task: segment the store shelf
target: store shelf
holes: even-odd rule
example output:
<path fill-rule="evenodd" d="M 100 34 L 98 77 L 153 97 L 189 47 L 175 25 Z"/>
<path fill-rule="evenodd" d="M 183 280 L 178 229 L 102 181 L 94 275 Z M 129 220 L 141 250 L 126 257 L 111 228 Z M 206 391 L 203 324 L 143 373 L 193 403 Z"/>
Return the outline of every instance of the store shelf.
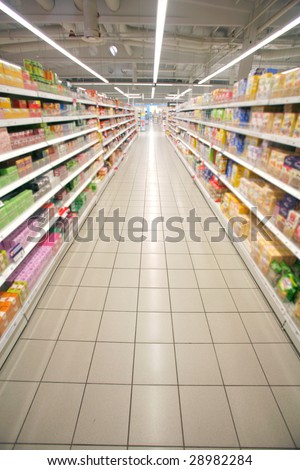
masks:
<path fill-rule="evenodd" d="M 279 230 L 270 220 L 266 221 L 266 216 L 259 211 L 257 209 L 253 204 L 249 201 L 234 187 L 227 181 L 223 174 L 218 177 L 232 192 L 234 194 L 239 198 L 259 220 L 263 222 L 264 226 L 268 228 L 297 258 L 300 258 L 300 247 L 291 240 L 284 235 L 284 233 Z"/>
<path fill-rule="evenodd" d="M 55 216 L 41 228 L 43 229 L 40 235 L 35 237 L 34 242 L 31 242 L 24 248 L 22 258 L 17 262 L 12 262 L 7 268 L 0 276 L 0 285 L 2 285 L 12 273 L 28 255 L 37 244 L 46 232 L 50 231 L 49 230 L 59 218 L 59 209 Z M 63 202 L 63 207 L 69 207 L 72 203 L 91 181 L 98 171 L 103 167 L 104 163 L 102 162 L 96 170 L 94 170 L 90 176 L 73 192 L 71 193 L 67 200 Z M 103 151 L 99 154 L 95 155 L 94 159 L 88 163 L 89 165 L 100 156 L 103 152 Z M 67 183 L 62 182 L 62 187 Z M 73 179 L 76 175 L 75 174 L 71 176 Z M 82 170 L 82 167 L 79 169 Z"/>
<path fill-rule="evenodd" d="M 169 123 L 168 127 L 171 131 L 177 134 L 178 132 L 179 134 L 179 130 L 177 129 L 173 126 L 172 127 Z"/>
<path fill-rule="evenodd" d="M 119 147 L 134 131 L 134 129 L 129 133 L 120 141 L 119 141 L 117 145 L 104 156 L 104 160 L 107 160 Z"/>
<path fill-rule="evenodd" d="M 287 145 L 294 147 L 300 147 L 300 138 L 287 137 L 285 136 L 272 134 L 254 130 L 250 128 L 236 126 L 232 126 L 226 125 L 222 123 L 215 123 L 208 121 L 199 120 L 187 118 L 178 117 L 175 119 L 183 121 L 191 122 L 210 127 L 227 130 L 233 132 L 240 134 L 267 140 Z"/>
<path fill-rule="evenodd" d="M 194 152 L 195 155 L 204 162 L 206 166 L 210 169 L 231 192 L 236 195 L 253 214 L 281 241 L 297 258 L 300 258 L 300 247 L 291 240 L 284 235 L 270 220 L 266 221 L 266 216 L 259 211 L 258 212 L 257 208 L 249 201 L 233 186 L 227 180 L 224 175 L 219 173 L 213 165 L 204 158 L 197 152 Z M 179 139 L 186 147 L 192 150 L 192 148 L 181 139 Z"/>
<path fill-rule="evenodd" d="M 70 193 L 70 195 L 67 200 L 63 202 L 63 206 L 65 207 L 69 207 L 72 203 L 78 196 L 88 185 L 92 180 L 97 173 L 104 165 L 103 161 L 97 168 L 97 169 L 93 171 L 91 175 L 77 188 L 76 189 L 74 192 Z M 58 218 L 58 213 L 57 216 Z"/>
<path fill-rule="evenodd" d="M 40 228 L 42 229 L 40 234 L 35 236 L 35 241 L 29 242 L 26 246 L 23 251 L 22 256 L 17 262 L 13 262 L 9 264 L 9 265 L 5 271 L 1 273 L 0 278 L 0 286 L 2 285 L 15 270 L 24 260 L 38 243 L 54 224 L 57 220 L 57 216 L 54 217 L 54 218 L 49 221 L 42 227 Z"/>
<path fill-rule="evenodd" d="M 83 120 L 87 119 L 98 118 L 98 114 L 92 113 L 90 114 L 86 113 L 88 114 L 74 115 L 54 116 L 45 116 L 42 118 L 42 122 L 46 123 L 57 122 L 62 122 L 76 120 Z"/>
<path fill-rule="evenodd" d="M 216 145 L 212 144 L 197 134 L 182 126 L 177 126 L 186 132 L 193 137 L 197 139 L 205 144 L 210 147 L 221 153 L 237 163 L 250 170 L 254 173 L 261 177 L 272 184 L 278 187 L 287 193 L 299 199 L 300 201 L 300 190 L 292 187 L 273 176 L 268 174 L 267 172 L 253 165 L 242 158 L 240 158 Z"/>
<path fill-rule="evenodd" d="M 120 122 L 104 128 L 98 128 L 98 131 L 102 133 L 103 132 L 114 128 L 125 124 L 132 121 L 133 120 L 135 119 L 133 118 L 134 119 L 130 119 L 123 121 Z"/>
<path fill-rule="evenodd" d="M 0 241 L 2 241 L 19 226 L 24 222 L 49 200 L 70 181 L 73 179 L 86 168 L 92 164 L 103 152 L 103 149 L 95 155 L 95 156 L 75 171 L 70 174 L 66 179 L 61 182 L 54 188 L 42 197 L 32 205 L 20 216 L 13 221 L 2 229 L 0 235 Z"/>
<path fill-rule="evenodd" d="M 258 284 L 268 301 L 270 303 L 284 328 L 287 330 L 297 349 L 300 353 L 300 332 L 299 327 L 296 322 L 296 319 L 292 318 L 291 313 L 287 305 L 282 302 L 274 289 L 257 266 L 251 257 L 245 242 L 232 239 L 232 232 L 229 228 L 229 223 L 221 211 L 218 204 L 213 200 L 208 192 L 199 179 L 194 171 L 187 162 L 176 146 L 168 136 L 167 138 L 170 143 L 179 157 L 186 169 L 192 177 L 195 183 L 203 195 L 228 235 Z"/>
<path fill-rule="evenodd" d="M 199 106 L 195 106 L 191 105 L 184 108 L 177 108 L 176 111 L 181 112 L 197 110 L 218 109 L 225 108 L 248 107 L 260 106 L 279 105 L 291 104 L 296 103 L 300 103 L 300 96 L 283 97 L 273 98 L 252 100 L 236 101 L 231 101 L 208 105 Z"/>
<path fill-rule="evenodd" d="M 89 142 L 83 146 L 76 149 L 69 153 L 38 169 L 34 171 L 22 178 L 20 178 L 12 183 L 0 189 L 0 198 L 33 179 L 42 174 L 54 168 L 61 163 L 67 160 L 75 155 L 80 153 L 83 151 L 99 142 L 98 138 L 93 140 Z"/>
<path fill-rule="evenodd" d="M 129 127 L 124 129 L 120 132 L 112 137 L 102 142 L 103 147 L 107 146 L 108 144 L 121 135 L 125 132 L 132 128 L 133 126 L 134 125 L 130 126 Z"/>
<path fill-rule="evenodd" d="M 48 123 L 57 122 L 62 122 L 78 120 L 84 120 L 94 118 L 98 118 L 98 114 L 82 114 L 84 115 L 54 116 L 46 116 L 33 118 L 13 119 L 0 119 L 0 127 L 5 127 L 20 126 L 34 124 Z"/>
<path fill-rule="evenodd" d="M 40 124 L 43 122 L 41 117 L 37 117 L 36 118 L 32 118 L 12 119 L 0 119 L 0 127 L 5 127 L 18 126 L 34 124 Z"/>
<path fill-rule="evenodd" d="M 65 141 L 68 140 L 93 132 L 98 130 L 98 128 L 97 126 L 93 126 L 78 132 L 70 134 L 67 134 L 63 136 L 47 140 L 47 146 L 50 145 L 55 145 Z"/>
<path fill-rule="evenodd" d="M 39 143 L 28 146 L 13 150 L 12 151 L 0 154 L 0 162 L 2 162 L 14 158 L 18 157 L 18 156 L 33 152 L 36 150 L 47 147 L 48 146 L 57 144 L 70 139 L 79 137 L 85 135 L 94 131 L 98 130 L 98 127 L 94 126 L 94 127 L 87 129 L 81 131 L 76 133 L 71 134 L 67 134 L 64 136 L 57 138 L 43 141 Z"/>
<path fill-rule="evenodd" d="M 124 148 L 124 153 L 127 153 L 132 145 L 137 138 L 138 136 L 137 134 L 129 143 L 125 149 Z"/>

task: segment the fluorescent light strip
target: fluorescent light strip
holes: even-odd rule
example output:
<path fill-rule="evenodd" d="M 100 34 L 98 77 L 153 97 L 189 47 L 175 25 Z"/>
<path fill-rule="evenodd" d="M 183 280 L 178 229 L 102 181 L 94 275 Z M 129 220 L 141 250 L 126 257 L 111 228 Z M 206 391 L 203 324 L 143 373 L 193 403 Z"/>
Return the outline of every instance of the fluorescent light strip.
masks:
<path fill-rule="evenodd" d="M 199 85 L 203 84 L 212 78 L 226 70 L 239 62 L 255 52 L 276 39 L 293 28 L 300 24 L 300 16 L 299 16 L 279 30 L 258 43 L 258 44 L 249 49 L 233 60 L 213 73 L 209 75 L 203 79 L 199 81 Z"/>
<path fill-rule="evenodd" d="M 153 79 L 153 83 L 156 84 L 158 75 L 161 53 L 165 22 L 167 6 L 168 0 L 158 0 L 157 7 L 156 24 L 155 47 L 154 62 Z"/>
<path fill-rule="evenodd" d="M 82 68 L 84 69 L 97 78 L 106 83 L 110 82 L 96 72 L 67 51 L 67 50 L 60 46 L 41 31 L 30 23 L 25 19 L 6 5 L 0 0 L 0 9 L 6 14 L 47 43 L 62 54 L 67 57 Z"/>
<path fill-rule="evenodd" d="M 155 94 L 155 87 L 152 87 L 151 99 L 153 99 Z"/>
<path fill-rule="evenodd" d="M 114 87 L 115 90 L 118 91 L 118 92 L 126 97 L 128 97 L 128 95 L 117 87 Z"/>
<path fill-rule="evenodd" d="M 299 67 L 298 67 L 291 69 L 280 73 L 284 74 L 287 74 L 291 72 L 293 72 L 299 70 Z"/>
<path fill-rule="evenodd" d="M 192 91 L 192 88 L 190 88 L 186 90 L 177 96 L 179 97 L 183 96 L 189 92 Z"/>

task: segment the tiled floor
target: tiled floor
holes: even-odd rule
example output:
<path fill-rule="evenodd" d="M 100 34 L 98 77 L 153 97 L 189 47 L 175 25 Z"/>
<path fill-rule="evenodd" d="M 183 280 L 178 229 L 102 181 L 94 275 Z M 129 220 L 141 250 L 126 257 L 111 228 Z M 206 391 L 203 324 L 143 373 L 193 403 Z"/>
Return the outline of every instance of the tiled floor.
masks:
<path fill-rule="evenodd" d="M 218 224 L 214 223 L 205 232 L 203 225 L 197 224 L 201 242 L 194 242 L 186 221 L 173 224 L 185 230 L 185 237 L 176 243 L 164 239 L 178 235 L 169 223 L 157 221 L 157 231 L 151 223 L 155 217 L 186 217 L 194 207 L 197 216 L 209 216 L 211 211 L 161 132 L 151 130 L 141 136 L 131 151 L 126 163 L 121 166 L 92 213 L 92 226 L 84 225 L 77 240 L 62 261 L 39 303 L 27 327 L 0 373 L 0 448 L 30 449 L 151 448 L 300 448 L 300 361 L 279 325 L 258 287 L 227 237 L 221 242 L 210 241 L 218 234 Z M 103 209 L 109 217 L 117 207 L 124 218 L 119 229 L 125 241 L 102 241 L 95 220 L 98 210 Z M 134 237 L 146 236 L 143 242 L 130 240 L 130 224 L 135 216 L 145 216 L 148 227 L 136 219 Z M 105 235 L 113 237 L 113 225 L 111 221 L 105 227 Z"/>

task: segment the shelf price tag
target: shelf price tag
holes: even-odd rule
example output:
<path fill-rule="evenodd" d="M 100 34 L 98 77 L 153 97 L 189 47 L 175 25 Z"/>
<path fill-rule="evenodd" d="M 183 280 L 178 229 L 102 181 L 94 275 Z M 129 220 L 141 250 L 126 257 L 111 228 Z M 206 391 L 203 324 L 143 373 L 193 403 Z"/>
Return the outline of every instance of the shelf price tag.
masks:
<path fill-rule="evenodd" d="M 19 244 L 18 244 L 10 250 L 9 251 L 9 255 L 10 257 L 14 262 L 18 262 L 25 257 L 25 255 L 24 248 Z"/>
<path fill-rule="evenodd" d="M 63 207 L 61 208 L 60 208 L 58 212 L 58 216 L 63 219 L 65 219 L 68 215 L 69 211 L 69 207 Z"/>

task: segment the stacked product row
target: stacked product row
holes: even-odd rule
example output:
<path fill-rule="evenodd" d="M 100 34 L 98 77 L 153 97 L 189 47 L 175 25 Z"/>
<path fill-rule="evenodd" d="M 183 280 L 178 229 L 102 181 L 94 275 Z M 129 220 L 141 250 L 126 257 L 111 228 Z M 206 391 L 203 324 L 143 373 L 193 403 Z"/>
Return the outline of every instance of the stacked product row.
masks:
<path fill-rule="evenodd" d="M 252 70 L 247 78 L 244 78 L 234 84 L 233 88 L 218 89 L 194 98 L 187 103 L 182 103 L 178 109 L 188 109 L 190 105 L 197 106 L 206 106 L 215 105 L 221 103 L 225 103 L 229 107 L 230 103 L 247 101 L 262 100 L 267 100 L 285 97 L 297 97 L 300 93 L 300 68 L 294 69 L 284 73 L 277 73 L 277 69 L 263 69 L 261 68 Z"/>
<path fill-rule="evenodd" d="M 43 65 L 36 61 L 25 59 L 23 67 L 0 60 L 0 86 L 12 88 L 11 93 L 17 93 L 13 88 L 20 88 L 24 90 L 23 96 L 26 96 L 26 90 L 30 91 L 30 96 L 34 96 L 46 98 L 48 94 L 59 95 L 65 101 L 73 102 L 75 100 L 89 100 L 91 105 L 94 102 L 103 106 L 109 106 L 123 109 L 124 105 L 116 99 L 111 99 L 102 94 L 102 96 L 94 90 L 90 90 L 79 87 L 74 87 L 68 82 L 61 82 L 58 78 L 57 74 L 51 70 L 45 68 Z"/>

